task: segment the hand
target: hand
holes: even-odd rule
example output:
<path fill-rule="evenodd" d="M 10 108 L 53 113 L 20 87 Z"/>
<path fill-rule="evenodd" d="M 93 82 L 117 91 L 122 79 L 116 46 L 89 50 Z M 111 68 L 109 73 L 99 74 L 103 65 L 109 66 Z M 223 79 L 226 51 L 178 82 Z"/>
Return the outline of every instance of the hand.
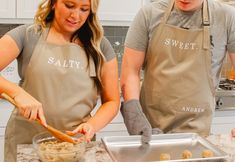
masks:
<path fill-rule="evenodd" d="M 91 124 L 87 123 L 84 123 L 80 124 L 77 128 L 72 131 L 67 131 L 66 133 L 69 135 L 73 136 L 80 133 L 83 134 L 85 135 L 83 136 L 82 137 L 78 139 L 78 143 L 79 142 L 83 141 L 90 142 L 93 137 L 95 134 L 95 130 Z"/>
<path fill-rule="evenodd" d="M 235 128 L 233 128 L 231 132 L 232 137 L 235 137 Z"/>
<path fill-rule="evenodd" d="M 15 94 L 14 100 L 16 103 L 20 114 L 26 118 L 26 119 L 30 120 L 34 120 L 39 119 L 42 124 L 46 127 L 47 126 L 45 117 L 43 111 L 42 104 L 34 98 L 29 94 L 23 90 L 16 95 Z"/>
<path fill-rule="evenodd" d="M 152 130 L 151 126 L 146 117 L 142 111 L 141 104 L 140 106 L 139 100 L 132 99 L 134 100 L 130 100 L 121 105 L 121 113 L 124 119 L 124 122 L 130 135 L 142 135 L 142 137 L 141 139 L 143 143 L 148 143 L 151 139 Z"/>

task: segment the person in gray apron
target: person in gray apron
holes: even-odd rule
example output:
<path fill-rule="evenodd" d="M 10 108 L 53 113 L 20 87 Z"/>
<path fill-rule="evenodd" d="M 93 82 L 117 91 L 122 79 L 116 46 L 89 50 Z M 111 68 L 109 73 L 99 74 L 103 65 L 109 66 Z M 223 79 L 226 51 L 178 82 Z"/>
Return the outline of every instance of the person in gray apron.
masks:
<path fill-rule="evenodd" d="M 127 129 L 130 134 L 143 134 L 142 142 L 149 142 L 152 133 L 169 133 L 194 132 L 204 136 L 209 135 L 212 120 L 212 116 L 215 108 L 215 89 L 218 84 L 222 62 L 227 51 L 230 55 L 235 68 L 235 9 L 218 1 L 210 0 L 158 0 L 151 3 L 140 9 L 128 31 L 125 43 L 125 47 L 121 72 L 121 86 L 125 103 L 122 104 L 121 110 Z M 143 66 L 144 72 L 144 76 L 140 76 L 140 71 Z M 142 85 L 140 90 L 140 77 L 143 77 Z"/>
<path fill-rule="evenodd" d="M 74 134 L 81 133 L 85 134 L 85 140 L 89 142 L 94 137 L 95 133 L 109 123 L 117 113 L 119 109 L 119 101 L 118 74 L 117 61 L 113 50 L 108 40 L 103 37 L 103 31 L 97 18 L 97 9 L 99 4 L 99 0 L 85 0 L 81 1 L 75 0 L 68 1 L 58 0 L 45 0 L 40 5 L 35 17 L 35 24 L 31 25 L 23 25 L 16 28 L 6 34 L 0 41 L 0 70 L 5 67 L 16 58 L 18 59 L 19 73 L 22 80 L 20 83 L 21 88 L 5 80 L 7 88 L 0 91 L 6 93 L 14 99 L 19 106 L 19 109 L 14 109 L 8 122 L 5 135 L 5 153 L 4 158 L 5 162 L 16 162 L 16 148 L 17 144 L 28 144 L 32 143 L 32 137 L 45 129 L 32 120 L 39 118 L 44 125 L 48 124 L 60 130 L 67 130 Z M 90 113 L 96 105 L 99 94 L 101 97 L 102 103 L 95 115 L 91 117 Z"/>

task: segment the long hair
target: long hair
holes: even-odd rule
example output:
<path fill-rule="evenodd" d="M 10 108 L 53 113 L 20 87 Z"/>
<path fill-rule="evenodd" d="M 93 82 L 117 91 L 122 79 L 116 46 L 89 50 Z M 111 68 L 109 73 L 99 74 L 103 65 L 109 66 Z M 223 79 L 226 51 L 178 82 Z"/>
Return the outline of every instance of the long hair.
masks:
<path fill-rule="evenodd" d="M 99 91 L 102 87 L 101 76 L 102 67 L 105 60 L 105 58 L 102 52 L 101 53 L 100 45 L 103 35 L 103 29 L 98 19 L 97 15 L 97 11 L 99 4 L 100 0 L 90 0 L 91 2 L 91 10 L 89 15 L 86 21 L 73 35 L 71 39 L 71 42 L 75 42 L 76 39 L 79 39 L 83 45 L 84 49 L 85 50 L 88 62 L 88 66 L 90 63 L 90 58 L 92 58 L 94 62 L 96 71 L 96 77 L 93 78 L 98 89 Z M 43 0 L 40 4 L 36 13 L 34 20 L 35 24 L 39 25 L 42 29 L 45 29 L 48 23 L 52 22 L 54 18 L 54 12 L 53 7 L 56 1 L 57 0 Z"/>

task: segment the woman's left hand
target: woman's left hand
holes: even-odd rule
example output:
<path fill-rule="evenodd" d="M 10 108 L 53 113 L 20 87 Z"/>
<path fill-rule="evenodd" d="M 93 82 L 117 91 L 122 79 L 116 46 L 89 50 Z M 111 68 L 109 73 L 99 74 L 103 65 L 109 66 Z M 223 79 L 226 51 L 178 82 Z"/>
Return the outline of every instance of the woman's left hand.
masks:
<path fill-rule="evenodd" d="M 235 137 L 235 128 L 233 128 L 231 132 L 232 137 Z"/>
<path fill-rule="evenodd" d="M 77 128 L 72 131 L 67 131 L 67 134 L 72 135 L 72 136 L 80 133 L 83 134 L 85 135 L 83 136 L 77 140 L 81 142 L 82 141 L 90 142 L 93 137 L 95 134 L 95 130 L 93 126 L 89 123 L 83 123 L 81 124 L 77 127 Z"/>

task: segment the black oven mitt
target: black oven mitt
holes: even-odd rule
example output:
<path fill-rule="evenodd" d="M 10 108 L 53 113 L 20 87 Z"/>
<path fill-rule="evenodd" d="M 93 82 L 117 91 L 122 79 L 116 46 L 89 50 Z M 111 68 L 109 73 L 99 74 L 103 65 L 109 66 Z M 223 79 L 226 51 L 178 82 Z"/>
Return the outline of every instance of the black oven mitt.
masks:
<path fill-rule="evenodd" d="M 122 101 L 121 108 L 121 113 L 124 119 L 124 122 L 130 135 L 142 135 L 141 140 L 143 143 L 147 143 L 151 140 L 152 130 L 151 126 L 142 110 L 139 100 L 133 99 L 123 103 Z"/>

